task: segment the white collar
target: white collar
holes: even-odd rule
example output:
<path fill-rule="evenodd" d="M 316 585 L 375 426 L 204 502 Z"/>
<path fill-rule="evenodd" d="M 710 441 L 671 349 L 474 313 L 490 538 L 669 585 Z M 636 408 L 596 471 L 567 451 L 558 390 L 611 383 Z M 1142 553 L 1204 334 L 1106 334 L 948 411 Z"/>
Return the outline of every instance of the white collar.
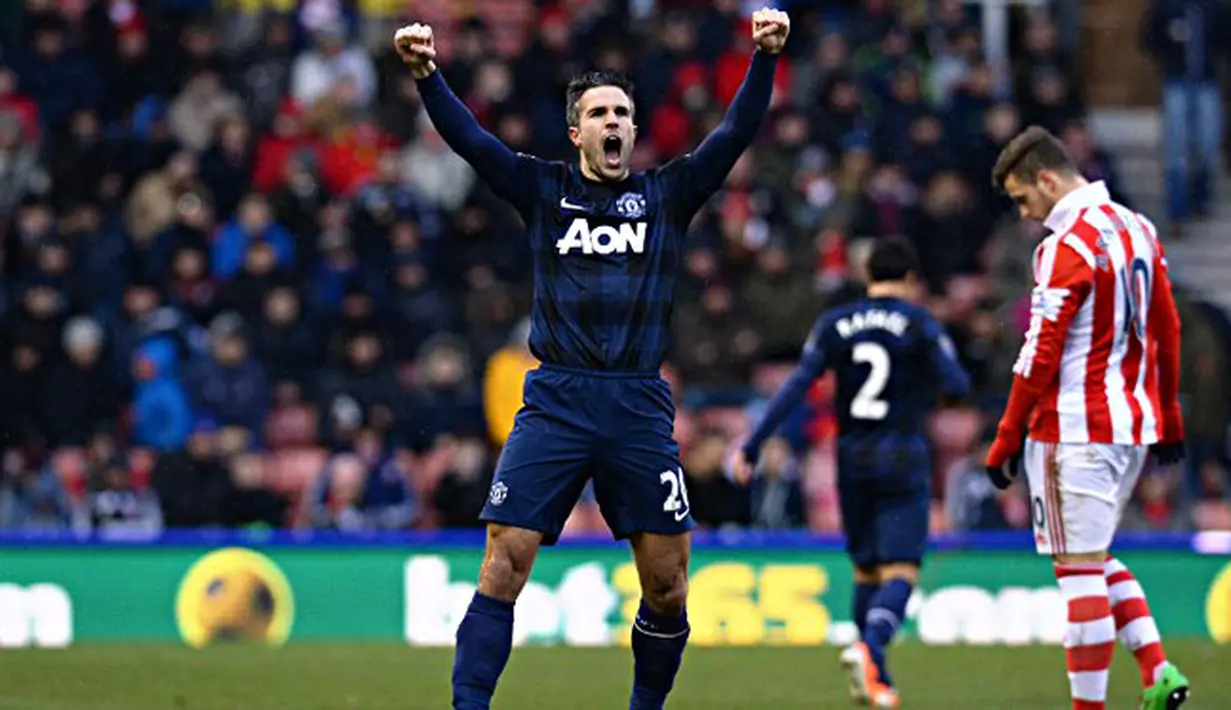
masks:
<path fill-rule="evenodd" d="M 1109 193 L 1103 181 L 1096 181 L 1082 186 L 1075 189 L 1058 201 L 1042 224 L 1054 233 L 1063 235 L 1071 230 L 1082 210 L 1091 207 L 1107 204 L 1111 201 Z"/>

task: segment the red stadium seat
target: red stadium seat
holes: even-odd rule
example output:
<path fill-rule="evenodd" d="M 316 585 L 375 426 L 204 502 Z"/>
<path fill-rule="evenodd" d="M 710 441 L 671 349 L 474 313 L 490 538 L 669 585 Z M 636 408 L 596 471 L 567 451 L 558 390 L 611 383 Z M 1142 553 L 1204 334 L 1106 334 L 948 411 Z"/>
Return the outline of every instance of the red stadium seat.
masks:
<path fill-rule="evenodd" d="M 86 457 L 84 451 L 78 448 L 67 448 L 58 450 L 52 455 L 51 466 L 65 487 L 69 495 L 74 498 L 79 498 L 84 495 L 87 483 L 86 478 Z"/>
<path fill-rule="evenodd" d="M 777 392 L 784 384 L 796 367 L 796 363 L 767 363 L 756 366 L 752 375 L 753 383 L 758 392 Z"/>
<path fill-rule="evenodd" d="M 138 489 L 143 489 L 149 486 L 151 481 L 153 470 L 157 460 L 157 456 L 152 450 L 141 448 L 129 450 L 129 469 L 132 485 Z"/>
<path fill-rule="evenodd" d="M 681 447 L 681 450 L 686 450 L 695 435 L 697 428 L 696 417 L 689 412 L 682 409 L 677 409 L 674 425 L 674 434 Z"/>
<path fill-rule="evenodd" d="M 813 448 L 806 456 L 801 466 L 802 486 L 807 503 L 808 517 L 814 530 L 830 532 L 840 529 L 841 518 L 838 507 L 837 490 L 837 471 L 835 451 L 832 444 L 824 444 Z"/>
<path fill-rule="evenodd" d="M 265 436 L 270 448 L 276 450 L 307 446 L 312 443 L 316 435 L 319 416 L 315 408 L 301 404 L 277 409 L 270 414 L 265 424 Z"/>
<path fill-rule="evenodd" d="M 1199 530 L 1206 531 L 1231 531 L 1231 505 L 1224 501 L 1203 501 L 1195 504 L 1192 512 L 1194 526 Z"/>
<path fill-rule="evenodd" d="M 312 447 L 302 447 L 273 453 L 266 458 L 266 479 L 270 488 L 275 491 L 292 496 L 298 496 L 315 482 L 323 467 L 327 458 L 326 452 L 321 449 Z"/>
<path fill-rule="evenodd" d="M 978 410 L 971 408 L 952 408 L 938 411 L 930 417 L 927 424 L 929 435 L 934 444 L 935 485 L 944 486 L 943 475 L 959 459 L 970 454 L 978 445 L 983 425 L 982 415 Z"/>
<path fill-rule="evenodd" d="M 434 491 L 440 479 L 448 471 L 452 461 L 454 446 L 450 443 L 437 446 L 420 456 L 413 457 L 412 465 L 409 469 L 411 482 L 417 493 L 421 495 L 428 495 Z"/>

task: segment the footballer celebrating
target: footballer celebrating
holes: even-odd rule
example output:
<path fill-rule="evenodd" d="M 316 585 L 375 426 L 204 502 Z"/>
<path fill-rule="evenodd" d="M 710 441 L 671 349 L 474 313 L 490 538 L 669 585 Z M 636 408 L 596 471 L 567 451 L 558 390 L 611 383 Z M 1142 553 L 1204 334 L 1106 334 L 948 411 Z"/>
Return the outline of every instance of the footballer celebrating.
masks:
<path fill-rule="evenodd" d="M 1038 553 L 1050 556 L 1069 613 L 1065 645 L 1073 709 L 1103 710 L 1116 637 L 1135 655 L 1144 689 L 1142 710 L 1174 710 L 1188 698 L 1188 680 L 1167 660 L 1143 591 L 1125 565 L 1107 554 L 1121 515 L 1150 451 L 1165 466 L 1183 458 L 1183 425 L 1178 399 L 1180 368 L 1179 322 L 1162 245 L 1148 219 L 1112 201 L 1103 182 L 1087 183 L 1057 138 L 1040 127 L 1030 127 L 1005 147 L 994 168 L 992 182 L 1018 204 L 1022 219 L 1041 221 L 1051 232 L 1036 249 L 1030 324 L 1016 364 L 1011 394 L 985 465 L 995 485 L 1007 488 L 1026 432 L 1024 457 Z"/>
<path fill-rule="evenodd" d="M 740 482 L 749 481 L 762 444 L 803 400 L 812 383 L 828 370 L 836 371 L 838 428 L 838 492 L 846 548 L 854 567 L 853 618 L 862 640 L 843 652 L 853 698 L 879 708 L 898 708 L 900 698 L 888 670 L 886 651 L 903 619 L 927 545 L 930 507 L 931 455 L 924 419 L 936 402 L 937 394 L 956 399 L 967 395 L 971 383 L 941 325 L 929 312 L 912 302 L 918 289 L 919 257 L 905 240 L 890 238 L 878 241 L 866 263 L 867 293 L 864 299 L 830 311 L 816 322 L 797 368 L 771 402 L 765 415 L 736 456 L 733 473 Z"/>
<path fill-rule="evenodd" d="M 453 673 L 453 707 L 459 710 L 488 708 L 511 649 L 515 600 L 528 580 L 539 546 L 554 544 L 587 481 L 592 480 L 601 511 L 616 538 L 630 540 L 643 592 L 631 639 L 635 665 L 630 710 L 661 709 L 673 685 L 689 634 L 686 606 L 691 516 L 674 430 L 674 409 L 670 389 L 659 373 L 668 342 L 675 285 L 688 224 L 702 205 L 718 190 L 759 129 L 770 102 L 777 59 L 791 28 L 786 13 L 764 8 L 753 15 L 752 32 L 756 48 L 744 82 L 721 124 L 691 153 L 650 172 L 632 173 L 629 166 L 637 133 L 631 83 L 619 75 L 596 72 L 575 77 L 567 89 L 568 133 L 580 159 L 576 165 L 515 153 L 482 128 L 437 71 L 432 29 L 419 23 L 400 29 L 394 46 L 418 82 L 423 104 L 440 135 L 497 194 L 515 207 L 527 226 L 535 268 L 530 349 L 543 365 L 526 376 L 523 404 L 502 454 L 481 519 L 488 523 L 486 548 L 477 591 L 458 630 Z"/>

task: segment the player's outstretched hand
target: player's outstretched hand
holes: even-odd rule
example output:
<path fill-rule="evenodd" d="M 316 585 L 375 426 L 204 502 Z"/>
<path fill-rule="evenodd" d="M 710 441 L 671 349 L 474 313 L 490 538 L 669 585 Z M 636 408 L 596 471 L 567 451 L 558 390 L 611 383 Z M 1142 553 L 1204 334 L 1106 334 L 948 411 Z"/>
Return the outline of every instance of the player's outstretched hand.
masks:
<path fill-rule="evenodd" d="M 436 69 L 435 59 L 436 55 L 432 28 L 428 25 L 417 23 L 398 29 L 394 37 L 394 46 L 400 58 L 410 69 L 415 79 L 422 79 L 432 74 Z"/>
<path fill-rule="evenodd" d="M 1178 442 L 1159 442 L 1150 446 L 1150 453 L 1153 454 L 1159 464 L 1163 466 L 1169 466 L 1177 464 L 1185 458 L 1185 449 L 1183 441 Z"/>
<path fill-rule="evenodd" d="M 754 41 L 760 50 L 772 54 L 776 54 L 782 51 L 790 31 L 790 19 L 786 12 L 766 7 L 756 11 L 752 17 L 752 28 Z"/>
<path fill-rule="evenodd" d="M 754 471 L 754 462 L 749 459 L 741 447 L 735 453 L 732 457 L 730 466 L 731 470 L 731 476 L 735 483 L 742 486 L 747 485 L 752 478 Z"/>

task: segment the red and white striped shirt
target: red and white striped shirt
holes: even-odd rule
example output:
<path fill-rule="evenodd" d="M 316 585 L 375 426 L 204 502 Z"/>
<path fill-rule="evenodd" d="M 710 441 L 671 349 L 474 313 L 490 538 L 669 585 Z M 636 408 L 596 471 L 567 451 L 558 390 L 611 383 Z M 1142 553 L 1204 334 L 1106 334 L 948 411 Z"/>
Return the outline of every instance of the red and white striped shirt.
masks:
<path fill-rule="evenodd" d="M 1059 201 L 1043 224 L 1053 232 L 1036 249 L 1034 260 L 1035 287 L 1032 294 L 1031 321 L 1014 370 L 1015 378 L 1004 423 L 1020 425 L 1033 408 L 1028 432 L 1037 441 L 1061 443 L 1110 443 L 1143 445 L 1183 439 L 1178 402 L 1179 360 L 1179 321 L 1172 296 L 1165 256 L 1154 226 L 1148 219 L 1112 201 L 1103 182 L 1082 185 Z"/>

